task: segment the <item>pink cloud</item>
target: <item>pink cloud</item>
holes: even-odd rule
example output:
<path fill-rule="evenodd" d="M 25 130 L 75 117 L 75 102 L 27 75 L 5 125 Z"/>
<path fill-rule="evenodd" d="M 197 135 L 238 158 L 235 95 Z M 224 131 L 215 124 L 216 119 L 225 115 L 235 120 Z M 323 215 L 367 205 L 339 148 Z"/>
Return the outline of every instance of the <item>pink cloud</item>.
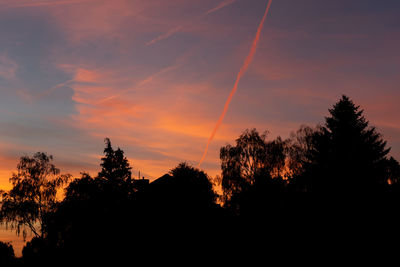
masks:
<path fill-rule="evenodd" d="M 8 3 L 10 8 L 11 7 L 15 8 L 28 7 L 39 7 L 50 6 L 65 5 L 81 3 L 87 1 L 93 1 L 91 0 L 57 0 L 39 1 L 35 1 L 17 0 L 13 0 Z"/>

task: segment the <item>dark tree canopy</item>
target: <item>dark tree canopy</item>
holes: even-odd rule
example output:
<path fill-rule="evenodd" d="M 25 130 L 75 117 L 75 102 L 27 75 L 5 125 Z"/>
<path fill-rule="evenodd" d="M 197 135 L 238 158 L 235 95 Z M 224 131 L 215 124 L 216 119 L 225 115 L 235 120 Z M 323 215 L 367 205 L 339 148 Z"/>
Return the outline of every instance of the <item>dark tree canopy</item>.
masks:
<path fill-rule="evenodd" d="M 17 167 L 17 173 L 14 173 L 10 179 L 13 187 L 9 192 L 3 193 L 3 199 L 0 212 L 0 219 L 7 224 L 16 229 L 18 235 L 22 231 L 25 238 L 26 232 L 25 226 L 33 232 L 35 236 L 43 236 L 43 223 L 45 215 L 54 209 L 57 202 L 56 196 L 57 190 L 63 186 L 69 179 L 71 175 L 61 175 L 59 170 L 52 162 L 54 158 L 45 153 L 37 152 L 33 157 L 25 156 L 21 157 Z"/>
<path fill-rule="evenodd" d="M 11 266 L 12 263 L 14 263 L 15 258 L 13 246 L 9 243 L 4 242 L 0 241 L 0 265 L 3 266 Z"/>
<path fill-rule="evenodd" d="M 93 178 L 87 173 L 82 173 L 80 178 L 74 180 L 70 182 L 68 186 L 65 190 L 65 196 L 64 201 L 78 202 L 81 201 L 89 201 L 97 195 L 101 193 L 101 183 L 97 180 Z"/>
<path fill-rule="evenodd" d="M 400 184 L 400 165 L 398 161 L 392 157 L 390 157 L 388 161 L 387 159 L 386 166 L 387 166 L 386 171 L 387 172 L 386 174 L 388 181 L 389 184 L 394 186 L 395 185 L 399 186 Z"/>
<path fill-rule="evenodd" d="M 113 149 L 109 138 L 105 139 L 106 146 L 104 150 L 104 157 L 100 160 L 102 160 L 101 164 L 100 164 L 102 168 L 98 175 L 99 178 L 105 179 L 110 181 L 121 182 L 131 182 L 131 167 L 127 159 L 124 155 L 124 152 L 119 148 L 116 150 Z"/>
<path fill-rule="evenodd" d="M 170 171 L 170 173 L 175 181 L 177 187 L 179 186 L 184 197 L 181 201 L 187 201 L 187 198 L 197 201 L 205 203 L 214 203 L 216 199 L 216 195 L 213 189 L 213 186 L 207 174 L 203 171 L 195 168 L 191 166 L 186 163 L 180 163 L 179 165 Z"/>
<path fill-rule="evenodd" d="M 376 190 L 387 183 L 387 178 L 385 173 L 386 157 L 390 149 L 386 148 L 386 142 L 377 131 L 375 127 L 370 126 L 368 122 L 363 115 L 363 111 L 350 100 L 347 96 L 343 96 L 329 111 L 330 115 L 326 118 L 326 122 L 321 131 L 317 132 L 314 136 L 314 149 L 312 157 L 313 165 L 308 174 L 313 176 L 313 186 L 315 190 L 332 191 L 347 191 L 351 192 Z"/>
<path fill-rule="evenodd" d="M 292 178 L 300 176 L 304 171 L 308 164 L 312 163 L 313 153 L 315 149 L 314 144 L 314 137 L 317 132 L 321 128 L 314 129 L 308 126 L 302 125 L 295 133 L 291 133 L 290 139 L 288 141 L 287 151 L 288 155 L 288 160 L 287 162 L 289 174 L 287 175 Z"/>
<path fill-rule="evenodd" d="M 233 209 L 237 209 L 243 197 L 249 194 L 253 194 L 255 189 L 260 193 L 259 191 L 280 191 L 283 187 L 285 183 L 282 176 L 284 170 L 286 157 L 286 142 L 279 137 L 275 140 L 271 141 L 266 140 L 267 133 L 261 135 L 254 129 L 244 131 L 236 141 L 236 146 L 228 145 L 222 147 L 220 151 L 221 167 L 222 171 L 221 184 L 223 192 L 223 200 L 228 206 L 232 206 Z"/>
<path fill-rule="evenodd" d="M 156 210 L 160 213 L 167 215 L 168 214 L 175 214 L 175 216 L 199 216 L 199 212 L 204 216 L 204 212 L 208 212 L 215 204 L 216 196 L 217 196 L 213 189 L 213 185 L 210 180 L 211 180 L 205 172 L 191 166 L 186 163 L 180 163 L 179 165 L 170 171 L 170 173 L 159 178 L 150 184 L 145 198 L 147 203 L 145 205 L 149 205 L 149 210 Z"/>

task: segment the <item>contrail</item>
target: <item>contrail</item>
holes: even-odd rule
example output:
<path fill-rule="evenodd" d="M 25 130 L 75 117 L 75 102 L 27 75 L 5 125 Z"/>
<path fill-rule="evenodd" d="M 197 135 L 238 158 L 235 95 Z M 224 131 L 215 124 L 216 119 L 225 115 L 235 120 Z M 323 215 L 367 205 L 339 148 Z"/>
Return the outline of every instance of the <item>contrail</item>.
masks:
<path fill-rule="evenodd" d="M 229 0 L 222 2 L 217 6 L 211 9 L 204 13 L 204 16 L 208 15 L 217 11 L 229 5 L 230 5 L 237 1 L 235 0 Z"/>
<path fill-rule="evenodd" d="M 10 7 L 18 7 L 16 8 L 25 7 L 33 7 L 52 6 L 60 5 L 75 4 L 89 1 L 91 0 L 82 1 L 84 0 L 62 0 L 58 1 L 27 1 L 20 3 L 16 3 Z"/>
<path fill-rule="evenodd" d="M 50 95 L 52 93 L 59 88 L 69 85 L 69 84 L 74 82 L 74 79 L 70 79 L 72 80 L 67 80 L 67 81 L 56 85 L 49 89 L 41 93 L 40 93 L 34 97 L 35 100 L 39 100 L 46 96 Z"/>
<path fill-rule="evenodd" d="M 180 31 L 183 27 L 183 25 L 180 25 L 159 36 L 152 40 L 146 43 L 146 46 L 149 46 L 160 41 L 168 38 L 172 35 Z"/>
<path fill-rule="evenodd" d="M 207 154 L 209 146 L 221 124 L 223 120 L 228 109 L 230 103 L 237 89 L 239 83 L 242 77 L 245 73 L 249 67 L 253 59 L 255 54 L 262 29 L 272 2 L 272 0 L 269 0 L 263 17 L 258 27 L 257 32 L 252 44 L 250 51 L 245 60 L 236 78 L 234 86 L 229 95 L 224 107 L 223 111 L 218 120 L 208 140 L 205 150 L 201 159 L 198 165 L 198 169 L 203 162 Z"/>
<path fill-rule="evenodd" d="M 184 24 L 183 24 L 171 29 L 165 33 L 162 34 L 151 40 L 144 45 L 146 46 L 150 46 L 158 42 L 168 38 L 173 35 L 179 32 L 183 29 L 185 25 L 190 24 L 188 23 Z M 215 7 L 207 11 L 200 16 L 196 17 L 192 22 L 192 24 L 194 20 L 202 18 L 216 12 L 221 9 L 230 5 L 236 2 L 236 0 L 227 0 L 222 2 Z"/>
<path fill-rule="evenodd" d="M 160 71 L 149 76 L 145 79 L 138 83 L 136 84 L 137 88 L 139 88 L 149 83 L 153 80 L 159 76 L 179 68 L 183 65 L 181 64 L 177 64 L 179 65 L 173 65 L 165 68 Z M 128 88 L 114 95 L 109 96 L 99 101 L 98 104 L 100 104 L 112 99 L 113 99 L 129 92 L 132 91 L 132 88 Z"/>

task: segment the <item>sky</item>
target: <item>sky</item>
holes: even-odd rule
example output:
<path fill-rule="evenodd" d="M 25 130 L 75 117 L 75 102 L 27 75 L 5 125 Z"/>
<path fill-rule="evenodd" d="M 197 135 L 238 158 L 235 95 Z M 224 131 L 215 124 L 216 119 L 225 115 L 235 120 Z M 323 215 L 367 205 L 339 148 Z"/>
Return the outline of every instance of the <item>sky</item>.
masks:
<path fill-rule="evenodd" d="M 123 148 L 133 168 L 134 177 L 138 171 L 147 178 L 154 179 L 166 173 L 182 161 L 197 166 L 242 65 L 248 54 L 267 4 L 264 0 L 0 0 L 0 188 L 11 188 L 8 180 L 20 157 L 42 151 L 54 156 L 54 162 L 62 171 L 77 176 L 84 171 L 96 176 L 107 136 L 115 147 Z M 259 39 L 257 50 L 247 71 L 242 77 L 222 123 L 209 146 L 208 153 L 201 166 L 211 177 L 220 174 L 219 149 L 228 143 L 232 143 L 246 128 L 256 128 L 261 132 L 268 130 L 270 139 L 280 136 L 286 138 L 303 124 L 313 126 L 324 121 L 330 108 L 344 93 L 365 110 L 365 116 L 379 131 L 392 149 L 391 154 L 400 161 L 400 1 L 396 0 L 273 0 Z"/>
<path fill-rule="evenodd" d="M 183 160 L 196 166 L 199 162 L 250 49 L 267 5 L 265 0 L 0 0 L 0 189 L 7 189 L 11 187 L 8 181 L 21 156 L 41 151 L 53 155 L 55 164 L 64 172 L 77 176 L 85 170 L 94 176 L 98 173 L 105 137 L 110 138 L 115 148 L 119 147 L 124 150 L 133 168 L 134 177 L 139 172 L 152 180 L 166 173 Z M 366 118 L 377 128 L 392 149 L 390 155 L 400 160 L 400 0 L 273 0 L 259 38 L 253 59 L 246 72 L 242 75 L 222 122 L 211 142 L 201 167 L 212 177 L 220 173 L 219 149 L 228 143 L 233 144 L 236 138 L 247 128 L 256 128 L 261 132 L 268 130 L 270 139 L 280 136 L 286 138 L 303 124 L 312 126 L 323 123 L 329 109 L 344 93 L 364 109 Z M 21 254 L 23 242 L 1 226 L 0 240 L 12 240 L 17 255 Z"/>

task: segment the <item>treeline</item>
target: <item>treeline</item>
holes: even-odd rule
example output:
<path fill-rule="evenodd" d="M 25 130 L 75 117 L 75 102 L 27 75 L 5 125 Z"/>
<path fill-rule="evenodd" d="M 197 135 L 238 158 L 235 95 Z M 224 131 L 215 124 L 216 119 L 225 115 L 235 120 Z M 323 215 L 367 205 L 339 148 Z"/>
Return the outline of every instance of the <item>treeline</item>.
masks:
<path fill-rule="evenodd" d="M 273 140 L 267 140 L 267 132 L 261 134 L 254 129 L 244 131 L 233 145 L 226 145 L 220 149 L 221 175 L 212 179 L 205 172 L 182 162 L 167 174 L 150 183 L 145 179 L 132 179 L 131 167 L 122 150 L 113 148 L 110 140 L 106 139 L 106 145 L 101 163 L 101 170 L 95 178 L 84 172 L 81 177 L 72 179 L 71 175 L 62 175 L 52 162 L 52 157 L 44 153 L 36 153 L 33 157 L 23 156 L 10 180 L 13 186 L 9 192 L 2 192 L 1 221 L 20 234 L 26 235 L 27 229 L 36 236 L 24 246 L 22 259 L 15 260 L 11 244 L 0 243 L 1 260 L 10 264 L 50 264 L 61 261 L 65 263 L 100 263 L 109 259 L 123 263 L 142 260 L 149 262 L 173 261 L 184 256 L 200 259 L 222 249 L 235 250 L 249 245 L 238 241 L 267 232 L 271 234 L 299 230 L 303 231 L 315 217 L 327 215 L 337 219 L 366 214 L 385 216 L 395 213 L 399 207 L 398 193 L 400 189 L 400 165 L 394 158 L 388 156 L 389 149 L 381 134 L 366 120 L 361 109 L 344 95 L 330 110 L 324 124 L 313 127 L 303 126 L 285 140 L 279 137 Z M 65 198 L 57 202 L 56 193 L 60 188 L 65 188 Z"/>

